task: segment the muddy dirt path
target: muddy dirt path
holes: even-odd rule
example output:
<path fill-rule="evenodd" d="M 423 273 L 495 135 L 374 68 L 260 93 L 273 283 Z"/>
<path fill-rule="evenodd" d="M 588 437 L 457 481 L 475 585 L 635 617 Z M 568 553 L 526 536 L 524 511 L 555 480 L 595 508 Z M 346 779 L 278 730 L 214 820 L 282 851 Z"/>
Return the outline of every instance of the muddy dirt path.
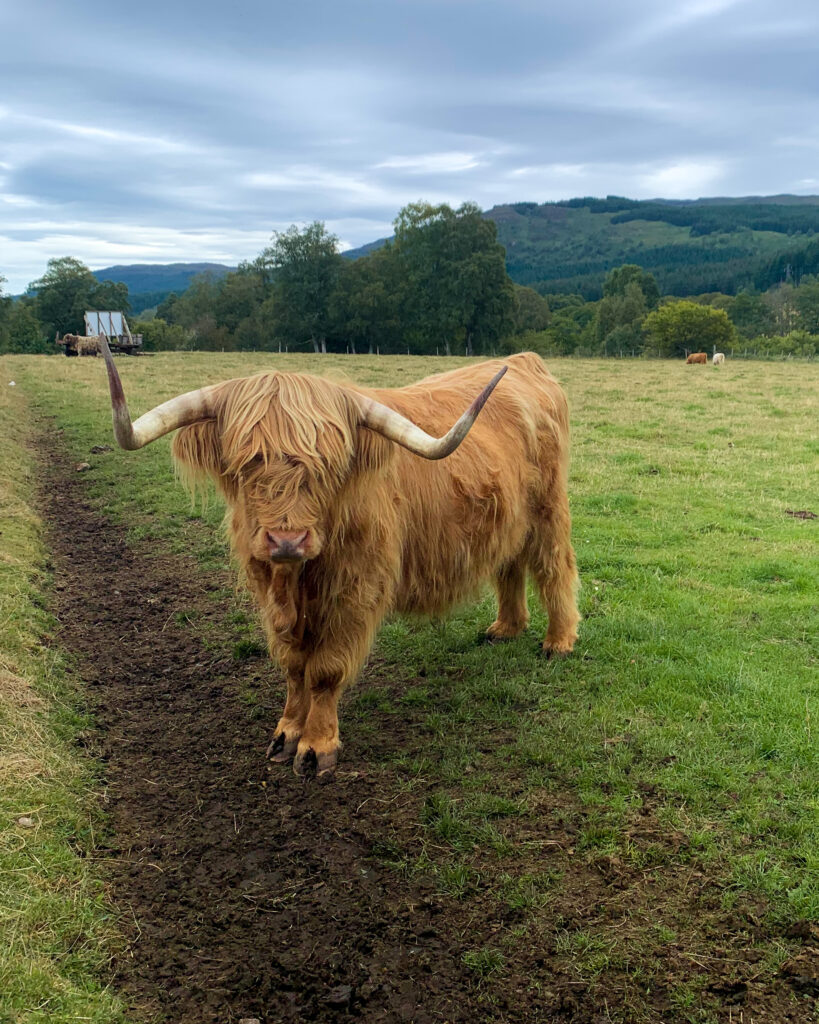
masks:
<path fill-rule="evenodd" d="M 285 768 L 265 766 L 263 756 L 280 693 L 274 684 L 268 692 L 269 711 L 256 719 L 240 696 L 240 687 L 276 680 L 264 658 L 250 667 L 204 647 L 175 617 L 180 609 L 216 622 L 226 611 L 207 598 L 207 587 L 222 588 L 229 576 L 209 583 L 186 561 L 149 548 L 129 549 L 122 532 L 96 514 L 83 497 L 83 483 L 56 444 L 50 447 L 44 499 L 54 560 L 60 644 L 77 657 L 98 727 L 89 744 L 104 763 L 114 899 L 135 922 L 127 953 L 116 965 L 116 982 L 137 1011 L 176 1022 L 227 1022 L 256 1017 L 263 1021 L 327 1021 L 347 1017 L 370 1021 L 471 1021 L 468 978 L 451 935 L 441 935 L 441 900 L 381 869 L 370 853 L 385 827 L 386 800 L 366 772 L 343 775 L 332 785 L 305 784 Z M 394 830 L 401 803 L 391 802 L 388 827 Z"/>
<path fill-rule="evenodd" d="M 362 1021 L 367 1024 L 561 1021 L 588 1024 L 617 1020 L 670 1024 L 693 1019 L 672 997 L 692 980 L 692 961 L 703 973 L 721 1013 L 716 1019 L 801 1024 L 808 1005 L 794 1000 L 794 991 L 808 997 L 816 980 L 799 956 L 773 984 L 759 979 L 753 917 L 720 909 L 718 891 L 703 872 L 679 872 L 675 859 L 651 872 L 608 858 L 592 866 L 571 854 L 577 827 L 569 793 L 561 816 L 558 793 L 548 793 L 548 806 L 512 823 L 514 850 L 543 847 L 563 881 L 532 932 L 525 934 L 490 987 L 482 988 L 461 959 L 466 949 L 496 944 L 515 922 L 513 910 L 489 896 L 456 901 L 422 878 L 409 879 L 378 860 L 378 848 L 418 849 L 423 792 L 409 791 L 383 754 L 389 749 L 418 754 L 431 740 L 413 716 L 367 712 L 367 731 L 345 719 L 346 736 L 357 757 L 329 786 L 298 780 L 287 767 L 267 766 L 262 758 L 281 701 L 281 687 L 266 657 L 235 661 L 224 590 L 233 583 L 228 570 L 210 579 L 192 562 L 145 543 L 130 548 L 123 532 L 95 512 L 84 496 L 85 479 L 67 458 L 57 435 L 44 442 L 42 509 L 49 525 L 60 644 L 74 656 L 95 714 L 97 730 L 85 741 L 104 765 L 105 808 L 110 826 L 105 871 L 126 931 L 127 948 L 114 964 L 113 982 L 138 1019 L 196 1024 Z M 680 931 L 679 947 L 665 949 L 636 1005 L 629 964 L 612 965 L 597 986 L 582 981 L 555 938 L 611 919 L 624 937 L 649 929 L 661 913 Z M 646 796 L 644 815 L 633 831 L 634 843 L 678 842 L 657 824 Z M 522 875 L 545 867 L 517 852 L 508 865 Z M 375 663 L 364 675 L 382 687 L 391 685 Z"/>

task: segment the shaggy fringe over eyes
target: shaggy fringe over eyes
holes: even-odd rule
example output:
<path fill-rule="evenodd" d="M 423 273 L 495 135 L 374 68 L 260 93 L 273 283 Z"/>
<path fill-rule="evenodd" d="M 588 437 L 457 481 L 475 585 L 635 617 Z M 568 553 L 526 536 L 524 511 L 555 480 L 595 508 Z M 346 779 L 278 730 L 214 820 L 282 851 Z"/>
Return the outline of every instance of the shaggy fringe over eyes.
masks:
<path fill-rule="evenodd" d="M 341 482 L 353 456 L 357 434 L 358 408 L 344 388 L 329 381 L 299 375 L 266 373 L 225 383 L 216 397 L 217 419 L 179 430 L 172 448 L 179 478 L 193 494 L 202 490 L 202 477 L 213 476 L 229 498 L 235 498 L 240 483 L 247 484 L 255 500 L 273 509 L 277 519 L 286 519 L 298 504 L 300 510 L 318 517 L 324 500 L 321 493 Z"/>

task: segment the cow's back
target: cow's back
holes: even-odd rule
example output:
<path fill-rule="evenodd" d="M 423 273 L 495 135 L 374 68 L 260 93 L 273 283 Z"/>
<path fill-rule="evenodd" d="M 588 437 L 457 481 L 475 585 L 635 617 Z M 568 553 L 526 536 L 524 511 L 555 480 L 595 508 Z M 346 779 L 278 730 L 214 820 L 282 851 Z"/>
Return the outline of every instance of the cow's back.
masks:
<path fill-rule="evenodd" d="M 509 367 L 460 447 L 446 459 L 431 462 L 396 447 L 388 476 L 390 493 L 380 500 L 391 499 L 396 508 L 402 568 L 396 603 L 399 610 L 438 613 L 473 594 L 478 586 L 521 550 L 529 532 L 530 518 L 543 502 L 542 494 L 553 474 L 568 472 L 568 405 L 561 387 L 536 354 L 521 353 L 502 360 L 491 360 L 431 377 L 405 388 L 368 392 L 437 437 L 445 433 L 502 365 Z"/>

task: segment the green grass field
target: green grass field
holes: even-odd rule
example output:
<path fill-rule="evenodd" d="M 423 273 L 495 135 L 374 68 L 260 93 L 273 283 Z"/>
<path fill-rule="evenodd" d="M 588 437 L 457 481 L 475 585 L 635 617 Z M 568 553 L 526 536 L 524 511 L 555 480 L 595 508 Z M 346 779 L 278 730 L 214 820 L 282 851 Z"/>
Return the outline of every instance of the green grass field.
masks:
<path fill-rule="evenodd" d="M 491 895 L 519 912 L 516 926 L 463 956 L 488 998 L 520 943 L 550 942 L 572 971 L 592 985 L 613 965 L 633 979 L 632 1016 L 610 1019 L 641 1020 L 640 994 L 662 970 L 665 953 L 695 927 L 672 896 L 659 901 L 651 872 L 706 874 L 718 910 L 752 906 L 761 929 L 753 940 L 761 976 L 773 976 L 790 954 L 788 928 L 819 919 L 819 524 L 788 513 L 819 508 L 819 364 L 730 363 L 718 369 L 669 362 L 553 360 L 548 364 L 568 392 L 573 420 L 571 499 L 584 621 L 575 656 L 555 664 L 538 658 L 536 640 L 546 629 L 534 599 L 531 635 L 489 650 L 473 642 L 493 617 L 491 595 L 440 624 L 394 618 L 383 628 L 376 651 L 391 675 L 407 681 L 399 695 L 375 685 L 349 691 L 341 718 L 366 737 L 368 709 L 421 716 L 432 740 L 429 757 L 390 753 L 407 789 L 435 787 L 419 812 L 417 838 L 383 842 L 380 857 L 394 871 L 431 873 L 443 891 L 462 899 Z M 77 835 L 90 850 L 97 814 L 93 767 L 70 750 L 70 736 L 83 725 L 64 664 L 42 641 L 50 629 L 40 596 L 48 591 L 47 554 L 32 502 L 36 466 L 26 446 L 39 429 L 61 429 L 74 459 L 92 463 L 85 477 L 90 499 L 134 538 L 196 556 L 204 571 L 225 562 L 218 500 L 197 509 L 173 479 L 168 438 L 139 453 L 89 453 L 93 445 L 113 444 L 104 368 L 100 360 L 47 357 L 0 358 L 2 553 L 0 560 L 0 681 L 3 795 L 0 813 L 0 914 L 11 939 L 0 948 L 0 1021 L 118 1020 L 118 1009 L 105 984 L 104 964 L 113 943 L 109 908 L 87 866 L 73 852 Z M 367 384 L 403 384 L 463 360 L 174 353 L 118 362 L 133 417 L 181 390 L 270 367 L 340 373 Z M 625 933 L 604 917 L 592 928 L 555 927 L 552 908 L 571 857 L 589 869 L 613 864 L 646 876 L 646 905 L 634 907 L 634 926 Z M 676 1020 L 723 1021 L 697 971 L 676 996 Z M 537 826 L 552 818 L 571 825 L 576 843 L 547 869 L 538 861 Z M 819 1019 L 807 1000 L 804 1020 Z"/>
<path fill-rule="evenodd" d="M 95 849 L 95 836 L 103 825 L 96 797 L 96 766 L 80 757 L 72 741 L 88 723 L 82 712 L 82 701 L 60 652 L 47 643 L 53 624 L 43 605 L 50 586 L 41 523 L 35 507 L 37 465 L 30 446 L 33 413 L 23 387 L 10 388 L 4 364 L 0 402 L 0 628 L 0 1021 L 76 1021 L 113 1022 L 121 1019 L 116 996 L 105 987 L 105 968 L 116 943 L 115 913 L 87 856 Z"/>

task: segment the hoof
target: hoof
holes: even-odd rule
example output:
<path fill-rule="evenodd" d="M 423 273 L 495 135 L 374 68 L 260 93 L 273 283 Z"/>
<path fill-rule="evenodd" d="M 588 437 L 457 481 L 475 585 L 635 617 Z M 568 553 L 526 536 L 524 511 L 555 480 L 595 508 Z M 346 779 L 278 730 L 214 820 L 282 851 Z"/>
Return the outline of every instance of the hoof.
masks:
<path fill-rule="evenodd" d="M 315 778 L 320 781 L 329 780 L 334 775 L 338 757 L 338 750 L 317 755 L 311 747 L 296 755 L 293 766 L 294 773 L 298 776 L 304 778 Z"/>
<path fill-rule="evenodd" d="M 493 622 L 483 634 L 479 637 L 479 642 L 485 644 L 494 644 L 508 642 L 522 635 L 526 630 L 528 626 L 528 619 L 519 623 L 509 622 L 497 620 Z"/>
<path fill-rule="evenodd" d="M 265 755 L 266 759 L 276 763 L 289 763 L 295 755 L 298 745 L 298 737 L 288 740 L 285 733 L 281 733 L 275 736 L 268 747 Z"/>
<path fill-rule="evenodd" d="M 566 657 L 572 653 L 572 649 L 550 647 L 544 644 L 542 648 L 542 653 L 547 660 L 558 660 Z"/>
<path fill-rule="evenodd" d="M 477 639 L 477 643 L 479 646 L 496 645 L 508 642 L 514 637 L 508 636 L 497 636 L 487 632 L 478 635 Z"/>

